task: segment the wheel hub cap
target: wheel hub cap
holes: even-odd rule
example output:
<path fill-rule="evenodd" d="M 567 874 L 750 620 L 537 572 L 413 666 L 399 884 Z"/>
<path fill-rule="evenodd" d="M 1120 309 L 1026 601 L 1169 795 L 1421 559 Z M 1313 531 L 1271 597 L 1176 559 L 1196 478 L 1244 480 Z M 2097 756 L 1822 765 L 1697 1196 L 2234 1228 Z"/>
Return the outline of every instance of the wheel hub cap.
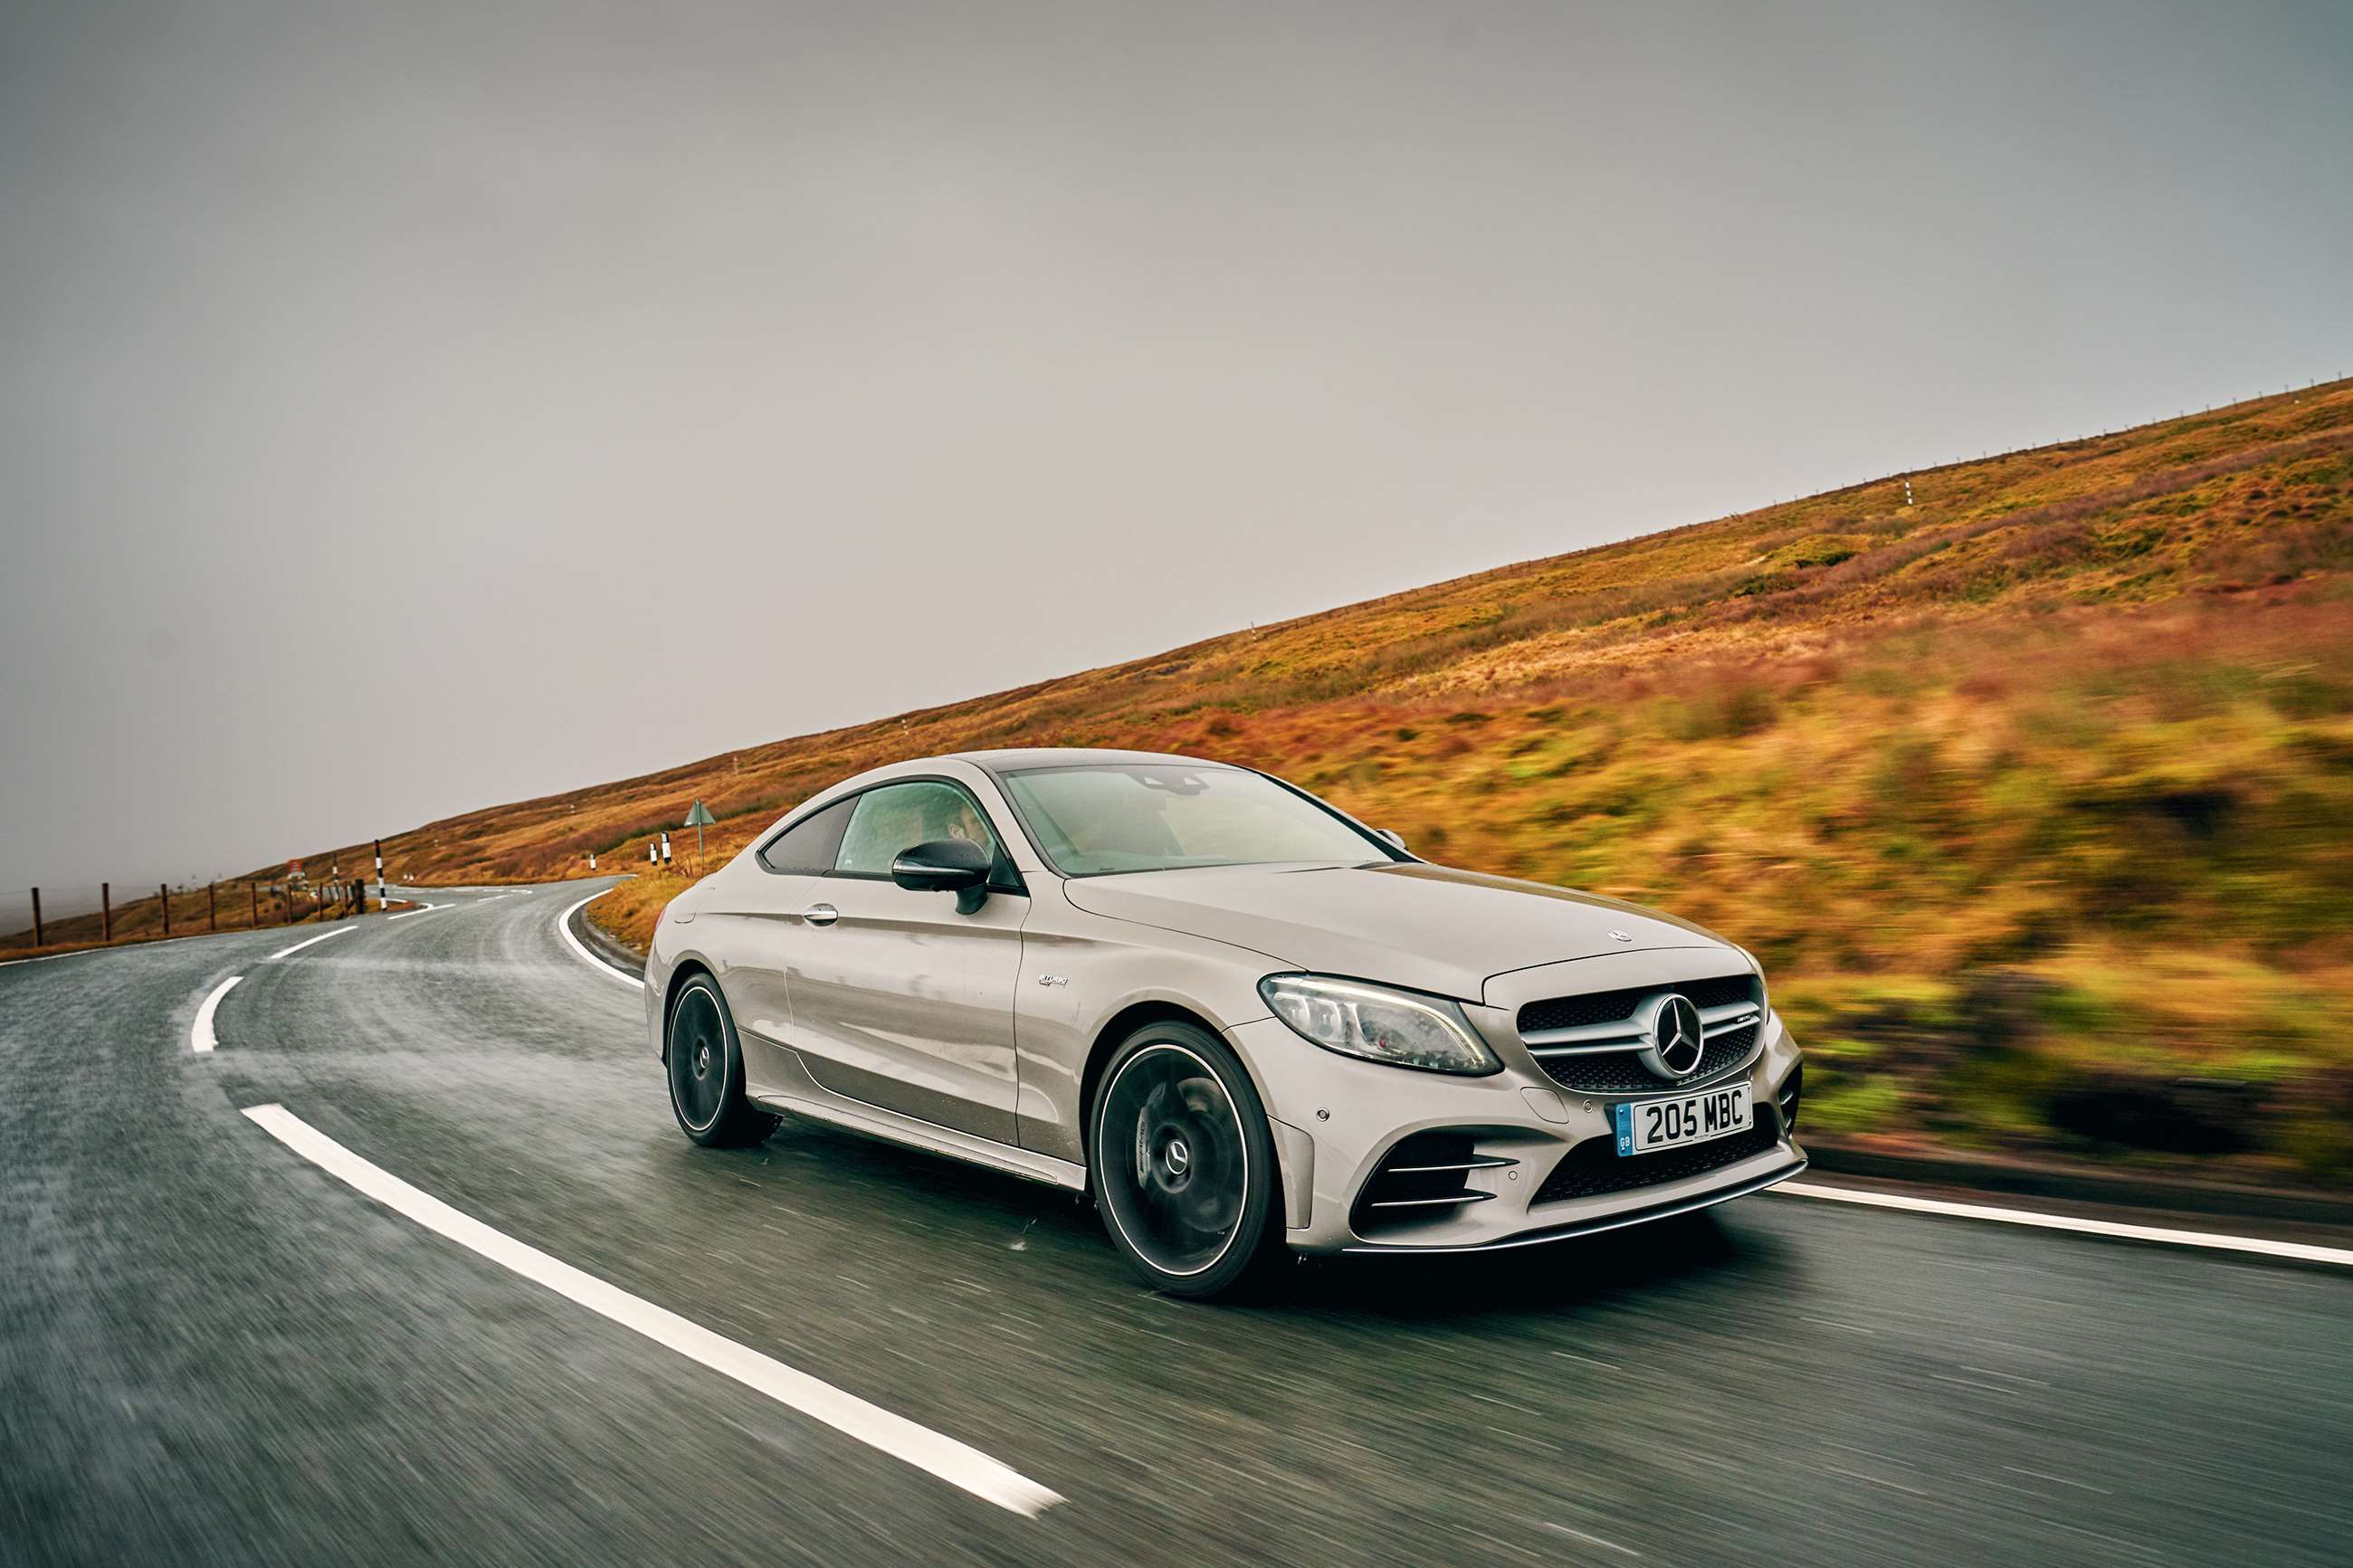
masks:
<path fill-rule="evenodd" d="M 726 1048 L 723 1017 L 708 988 L 698 982 L 680 1001 L 670 1023 L 668 1075 L 673 1100 L 681 1121 L 690 1131 L 700 1134 L 712 1126 L 723 1108 Z"/>
<path fill-rule="evenodd" d="M 1105 1089 L 1098 1121 L 1103 1151 L 1120 1151 L 1102 1166 L 1102 1197 L 1119 1233 L 1153 1268 L 1174 1274 L 1192 1274 L 1213 1265 L 1237 1233 L 1245 1209 L 1249 1172 L 1240 1120 L 1220 1080 L 1208 1065 L 1180 1047 L 1155 1046 L 1124 1065 Z"/>

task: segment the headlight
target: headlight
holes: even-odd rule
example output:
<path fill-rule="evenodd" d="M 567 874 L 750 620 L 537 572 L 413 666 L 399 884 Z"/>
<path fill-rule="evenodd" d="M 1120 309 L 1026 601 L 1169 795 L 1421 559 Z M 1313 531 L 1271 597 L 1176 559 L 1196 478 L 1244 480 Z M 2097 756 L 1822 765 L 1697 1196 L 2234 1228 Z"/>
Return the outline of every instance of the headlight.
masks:
<path fill-rule="evenodd" d="M 1501 1064 L 1476 1035 L 1457 1004 L 1354 981 L 1294 974 L 1277 974 L 1261 980 L 1259 991 L 1276 1016 L 1311 1043 L 1339 1053 L 1388 1064 L 1457 1074 L 1483 1075 L 1501 1070 Z"/>

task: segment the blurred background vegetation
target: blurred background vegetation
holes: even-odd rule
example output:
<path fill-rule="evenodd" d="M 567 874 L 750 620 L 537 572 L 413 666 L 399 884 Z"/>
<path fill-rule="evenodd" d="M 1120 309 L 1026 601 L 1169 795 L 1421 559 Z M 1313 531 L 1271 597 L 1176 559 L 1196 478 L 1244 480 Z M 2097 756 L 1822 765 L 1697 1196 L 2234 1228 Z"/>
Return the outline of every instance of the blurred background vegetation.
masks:
<path fill-rule="evenodd" d="M 592 849 L 607 869 L 643 871 L 646 842 L 706 799 L 715 866 L 801 797 L 850 773 L 901 756 L 1005 744 L 1105 745 L 1185 751 L 1279 771 L 1446 862 L 1650 901 L 1704 922 L 1763 956 L 1780 1007 L 1809 1050 L 1809 1117 L 1819 1137 L 1897 1150 L 1960 1150 L 2306 1183 L 2353 1180 L 2353 384 L 2338 383 L 2112 435 L 1885 479 L 1600 549 L 1525 563 L 1023 689 L 699 762 L 664 773 L 436 823 L 385 846 L 400 876 L 457 883 L 586 874 Z M 590 908 L 600 923 L 639 946 L 681 877 L 643 876 Z"/>

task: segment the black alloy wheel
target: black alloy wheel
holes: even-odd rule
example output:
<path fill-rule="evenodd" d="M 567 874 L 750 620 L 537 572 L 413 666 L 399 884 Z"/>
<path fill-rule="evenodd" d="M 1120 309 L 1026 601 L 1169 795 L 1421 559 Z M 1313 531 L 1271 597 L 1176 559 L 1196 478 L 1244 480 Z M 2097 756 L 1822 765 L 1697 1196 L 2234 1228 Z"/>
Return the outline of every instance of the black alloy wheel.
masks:
<path fill-rule="evenodd" d="M 1203 1028 L 1173 1021 L 1146 1026 L 1124 1041 L 1107 1066 L 1096 1098 L 1091 1142 L 1092 1173 L 1108 1232 L 1133 1268 L 1153 1287 L 1173 1295 L 1204 1299 L 1233 1291 L 1282 1253 L 1282 1226 L 1276 1155 L 1265 1112 L 1245 1070 L 1228 1047 Z"/>
<path fill-rule="evenodd" d="M 671 1002 L 666 1035 L 668 1076 L 673 1110 L 681 1130 L 696 1143 L 707 1147 L 731 1147 L 759 1143 L 775 1130 L 778 1118 L 752 1105 L 744 1096 L 743 1066 L 736 1034 L 723 994 L 709 973 L 696 973 L 682 985 Z"/>

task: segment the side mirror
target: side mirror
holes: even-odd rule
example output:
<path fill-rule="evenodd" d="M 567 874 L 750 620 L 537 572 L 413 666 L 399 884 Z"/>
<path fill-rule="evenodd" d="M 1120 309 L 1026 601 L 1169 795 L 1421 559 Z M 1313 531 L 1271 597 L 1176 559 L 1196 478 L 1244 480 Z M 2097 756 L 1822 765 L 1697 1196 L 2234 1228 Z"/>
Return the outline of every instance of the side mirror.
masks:
<path fill-rule="evenodd" d="M 1406 850 L 1405 841 L 1398 832 L 1385 828 L 1374 828 L 1375 836 L 1402 852 Z"/>
<path fill-rule="evenodd" d="M 957 910 L 962 913 L 973 913 L 985 901 L 991 864 L 989 853 L 967 839 L 947 838 L 919 843 L 898 854 L 892 865 L 892 879 L 900 888 L 919 891 L 949 891 L 958 894 Z"/>

